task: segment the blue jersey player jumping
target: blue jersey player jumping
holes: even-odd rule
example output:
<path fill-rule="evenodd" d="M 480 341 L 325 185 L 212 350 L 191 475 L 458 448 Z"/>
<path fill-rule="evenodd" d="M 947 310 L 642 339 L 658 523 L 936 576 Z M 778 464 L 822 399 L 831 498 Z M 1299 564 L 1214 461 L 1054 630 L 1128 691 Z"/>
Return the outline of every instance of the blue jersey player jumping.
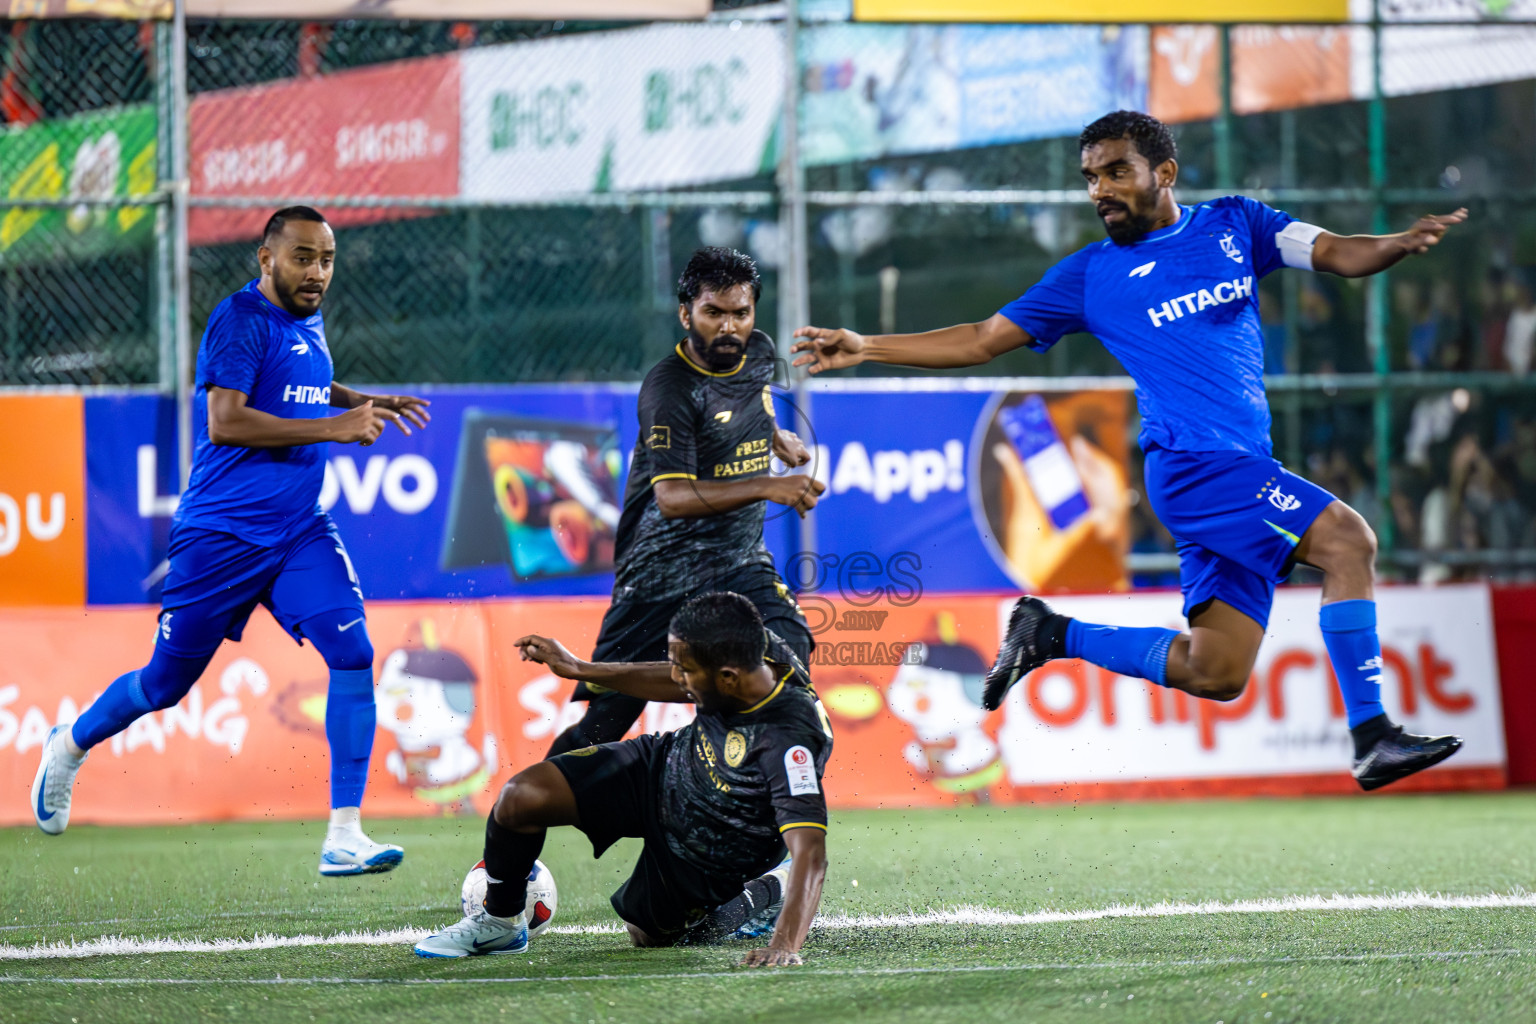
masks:
<path fill-rule="evenodd" d="M 994 710 L 1017 679 L 1050 659 L 1072 657 L 1210 699 L 1228 701 L 1243 693 L 1264 635 L 1275 586 L 1299 562 L 1324 572 L 1320 627 L 1345 703 L 1354 744 L 1353 777 L 1369 791 L 1441 762 L 1461 747 L 1460 738 L 1411 735 L 1388 719 L 1380 699 L 1381 654 L 1373 595 L 1375 538 L 1364 518 L 1325 490 L 1286 470 L 1271 454 L 1270 417 L 1263 385 L 1263 344 L 1256 287 L 1259 278 L 1283 266 L 1360 277 L 1383 271 L 1408 255 L 1424 253 L 1467 213 L 1423 217 L 1404 233 L 1382 236 L 1337 236 L 1251 199 L 1232 196 L 1189 207 L 1177 204 L 1173 192 L 1178 170 L 1175 143 L 1165 124 L 1143 113 L 1119 111 L 1088 125 L 1080 137 L 1081 174 L 1109 237 L 1061 260 L 1031 289 L 987 320 L 918 334 L 865 337 L 848 330 L 802 327 L 795 349 L 811 373 L 874 362 L 941 368 L 977 365 L 1022 345 L 1042 352 L 1068 333 L 1087 331 L 1096 335 L 1136 381 L 1147 495 L 1178 544 L 1187 631 L 1095 625 L 1058 615 L 1036 597 L 1018 601 L 985 688 L 985 705 Z"/>
<path fill-rule="evenodd" d="M 401 847 L 373 842 L 362 832 L 359 815 L 375 730 L 373 659 L 359 582 L 335 527 L 319 505 L 328 441 L 371 445 L 391 421 L 406 433 L 427 423 L 426 401 L 410 396 L 366 396 L 334 382 L 320 306 L 332 276 L 337 244 L 324 216 L 309 207 L 289 207 L 270 217 L 258 253 L 262 276 L 218 304 L 209 320 L 197 360 L 194 405 L 195 446 L 190 480 L 180 500 L 170 536 L 169 561 L 153 654 L 147 666 L 121 676 L 71 725 L 60 725 L 50 733 L 30 795 L 37 824 L 46 834 L 59 835 L 67 828 L 74 779 L 89 750 L 144 714 L 173 706 L 190 690 L 224 639 L 238 640 L 256 604 L 264 604 L 297 642 L 309 640 L 330 669 L 325 728 L 331 756 L 331 818 L 318 869 L 325 876 L 390 870 L 404 857 Z"/>

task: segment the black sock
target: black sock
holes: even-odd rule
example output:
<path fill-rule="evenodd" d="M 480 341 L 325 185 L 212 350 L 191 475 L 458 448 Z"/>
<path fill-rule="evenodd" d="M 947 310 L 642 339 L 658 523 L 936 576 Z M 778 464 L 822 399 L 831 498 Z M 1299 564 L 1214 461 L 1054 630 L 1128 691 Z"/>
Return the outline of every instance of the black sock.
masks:
<path fill-rule="evenodd" d="M 1363 757 L 1383 738 L 1401 730 L 1386 714 L 1381 714 L 1365 721 L 1350 729 L 1356 758 Z"/>
<path fill-rule="evenodd" d="M 485 902 L 486 910 L 495 917 L 513 917 L 522 912 L 526 904 L 527 879 L 544 844 L 547 830 L 541 829 L 533 833 L 520 833 L 502 826 L 495 820 L 494 811 L 487 819 L 484 859 L 489 882 Z"/>
<path fill-rule="evenodd" d="M 1041 652 L 1050 659 L 1066 658 L 1066 638 L 1068 625 L 1071 620 L 1067 615 L 1054 614 L 1040 624 L 1039 641 Z"/>
<path fill-rule="evenodd" d="M 741 895 L 709 912 L 703 920 L 689 931 L 685 940 L 689 944 L 708 944 L 718 942 L 729 936 L 750 918 L 780 898 L 782 888 L 777 876 L 766 875 L 747 882 Z"/>

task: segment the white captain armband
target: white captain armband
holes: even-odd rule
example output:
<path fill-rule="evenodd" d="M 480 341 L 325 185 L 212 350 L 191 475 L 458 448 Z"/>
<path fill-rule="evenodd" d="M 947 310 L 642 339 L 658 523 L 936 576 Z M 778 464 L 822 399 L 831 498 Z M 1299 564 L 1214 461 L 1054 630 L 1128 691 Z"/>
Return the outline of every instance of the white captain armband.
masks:
<path fill-rule="evenodd" d="M 1282 261 L 1286 266 L 1311 271 L 1315 269 L 1313 263 L 1313 252 L 1316 240 L 1324 231 L 1318 226 L 1298 221 L 1292 221 L 1281 231 L 1276 234 L 1276 242 Z"/>

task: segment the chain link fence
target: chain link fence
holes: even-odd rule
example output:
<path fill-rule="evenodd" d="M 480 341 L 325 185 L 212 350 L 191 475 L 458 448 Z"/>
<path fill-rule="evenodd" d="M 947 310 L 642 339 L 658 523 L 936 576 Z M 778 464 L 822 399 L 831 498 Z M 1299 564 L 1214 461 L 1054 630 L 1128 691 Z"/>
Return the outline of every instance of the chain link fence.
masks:
<path fill-rule="evenodd" d="M 93 20 L 0 23 L 0 385 L 175 385 L 177 317 L 186 315 L 194 341 L 215 304 L 256 275 L 257 234 L 271 209 L 296 200 L 320 206 L 336 226 L 340 260 L 325 311 L 339 378 L 357 383 L 635 380 L 677 340 L 675 275 L 696 246 L 727 243 L 753 252 L 766 273 L 759 325 L 777 331 L 782 310 L 867 330 L 919 330 L 985 317 L 1101 230 L 1077 182 L 1075 130 L 1116 105 L 1146 108 L 1176 126 L 1184 201 L 1242 190 L 1340 233 L 1401 229 L 1422 213 L 1468 206 L 1473 217 L 1434 255 L 1367 282 L 1278 273 L 1260 285 L 1277 454 L 1368 513 L 1403 577 L 1447 578 L 1480 561 L 1517 575 L 1536 563 L 1536 356 L 1536 28 L 1527 25 L 1052 27 L 802 24 L 789 62 L 785 25 L 759 17 L 773 9 L 722 1 L 708 24 L 191 22 L 185 40 L 190 298 L 177 310 L 169 129 L 176 112 L 170 25 Z M 1033 376 L 1119 375 L 1119 365 L 1086 339 L 1004 357 L 980 372 Z M 785 83 L 795 86 L 798 133 L 781 138 Z M 808 286 L 796 302 L 788 273 L 803 258 Z M 805 209 L 803 251 L 785 213 Z"/>

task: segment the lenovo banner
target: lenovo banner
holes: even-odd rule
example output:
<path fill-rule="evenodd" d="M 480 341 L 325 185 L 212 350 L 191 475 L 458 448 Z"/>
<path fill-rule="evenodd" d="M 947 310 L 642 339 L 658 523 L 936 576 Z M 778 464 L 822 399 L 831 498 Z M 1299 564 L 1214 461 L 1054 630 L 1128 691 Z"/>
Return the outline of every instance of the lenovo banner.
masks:
<path fill-rule="evenodd" d="M 459 183 L 459 58 L 452 55 L 396 62 L 305 79 L 195 95 L 190 108 L 190 156 L 193 194 L 198 197 L 257 196 L 439 197 L 456 195 Z M 190 240 L 195 246 L 258 237 L 270 209 L 195 208 L 190 217 Z M 368 222 L 413 211 L 397 208 L 341 208 L 324 211 L 338 225 Z"/>

